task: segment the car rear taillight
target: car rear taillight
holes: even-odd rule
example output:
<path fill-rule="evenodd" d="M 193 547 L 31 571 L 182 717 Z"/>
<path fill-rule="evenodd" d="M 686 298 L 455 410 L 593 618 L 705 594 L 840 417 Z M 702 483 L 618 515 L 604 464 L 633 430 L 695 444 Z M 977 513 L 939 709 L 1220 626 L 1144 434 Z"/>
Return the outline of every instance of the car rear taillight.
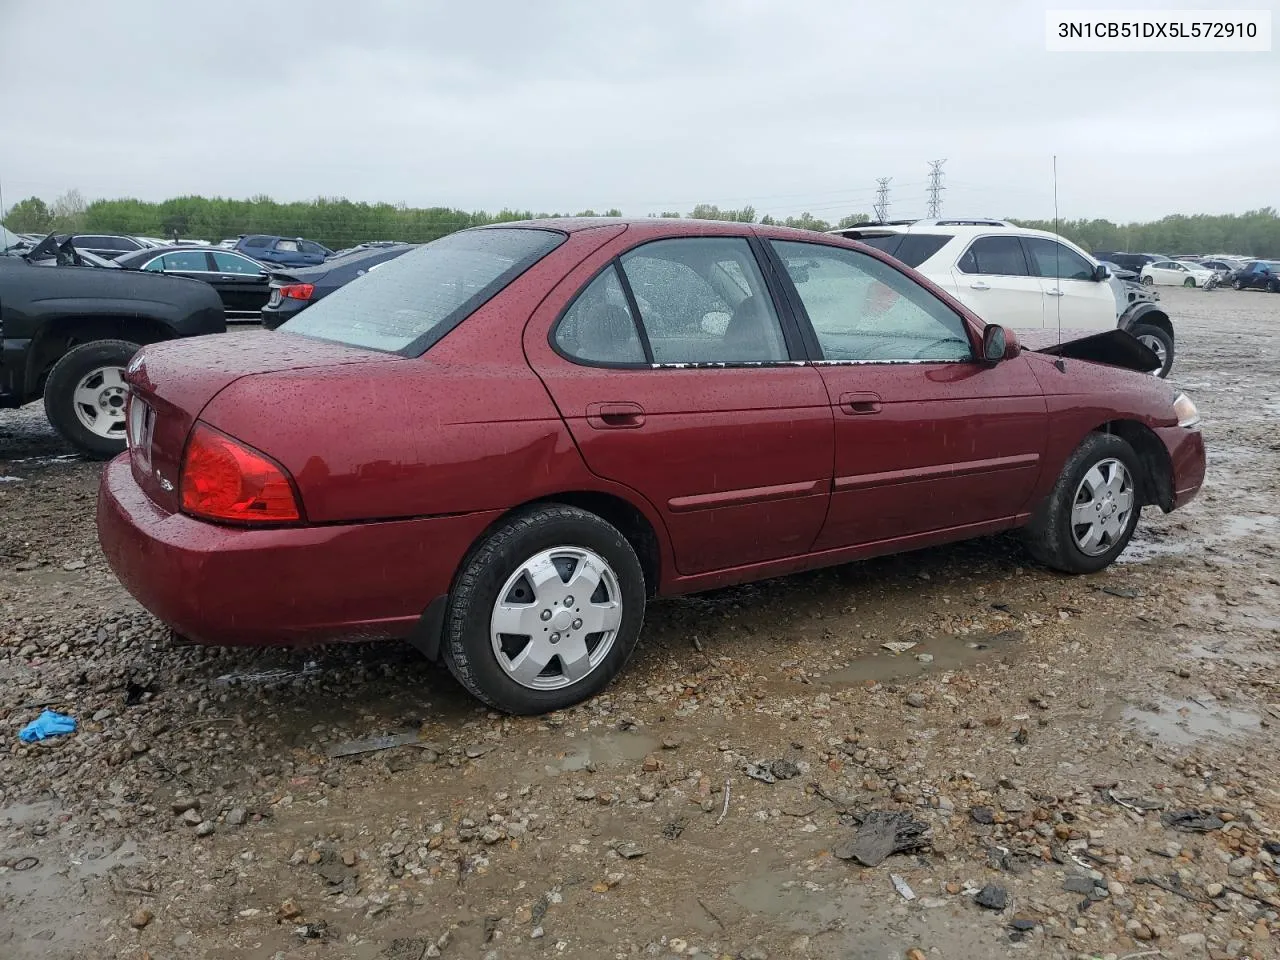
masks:
<path fill-rule="evenodd" d="M 196 422 L 185 450 L 180 482 L 182 511 L 190 515 L 206 519 L 249 524 L 298 522 L 301 518 L 298 500 L 287 472 L 264 454 L 203 423 Z"/>
<path fill-rule="evenodd" d="M 314 285 L 307 283 L 292 284 L 285 285 L 280 288 L 281 297 L 299 300 L 309 300 L 312 296 L 314 292 Z"/>

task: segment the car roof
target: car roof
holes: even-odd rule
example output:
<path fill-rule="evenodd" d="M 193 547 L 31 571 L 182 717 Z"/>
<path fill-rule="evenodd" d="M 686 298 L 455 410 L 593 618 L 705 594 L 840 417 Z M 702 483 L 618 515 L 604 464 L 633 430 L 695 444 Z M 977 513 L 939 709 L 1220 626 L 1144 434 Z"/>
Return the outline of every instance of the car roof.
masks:
<path fill-rule="evenodd" d="M 835 228 L 827 233 L 854 239 L 900 234 L 923 233 L 940 234 L 963 238 L 997 234 L 1006 230 L 1012 235 L 1055 239 L 1066 239 L 1051 232 L 1020 226 L 1011 222 L 992 218 L 940 218 L 929 219 L 863 223 L 844 228 Z"/>
<path fill-rule="evenodd" d="M 490 230 L 507 228 L 556 230 L 571 234 L 593 229 L 623 226 L 629 231 L 645 237 L 684 236 L 757 236 L 798 241 L 848 243 L 848 238 L 807 230 L 776 225 L 731 221 L 652 217 L 636 218 L 585 217 L 579 218 L 567 217 L 497 223 L 471 228 L 471 230 Z"/>

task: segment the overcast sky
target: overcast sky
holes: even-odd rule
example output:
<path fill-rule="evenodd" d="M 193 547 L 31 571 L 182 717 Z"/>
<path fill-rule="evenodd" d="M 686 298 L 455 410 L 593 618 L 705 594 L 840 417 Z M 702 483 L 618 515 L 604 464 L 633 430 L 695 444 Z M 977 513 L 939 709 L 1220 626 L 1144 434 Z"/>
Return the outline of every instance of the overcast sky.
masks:
<path fill-rule="evenodd" d="M 1058 156 L 1060 210 L 1063 218 L 1149 219 L 1173 212 L 1234 212 L 1280 203 L 1280 54 L 1090 54 L 1045 52 L 1044 10 L 1101 4 L 917 0 L 570 0 L 434 2 L 220 0 L 216 3 L 136 0 L 63 4 L 0 0 L 0 182 L 7 205 L 33 193 L 49 200 L 72 186 L 89 198 L 131 196 L 152 200 L 183 194 L 309 199 L 318 195 L 491 210 L 505 206 L 563 211 L 618 206 L 629 216 L 688 209 L 700 201 L 786 216 L 808 210 L 825 219 L 871 210 L 876 177 L 891 176 L 892 216 L 923 215 L 929 159 L 947 158 L 943 211 L 953 215 L 1052 217 L 1052 155 Z M 1219 6 L 1274 10 L 1277 0 L 1239 0 Z"/>

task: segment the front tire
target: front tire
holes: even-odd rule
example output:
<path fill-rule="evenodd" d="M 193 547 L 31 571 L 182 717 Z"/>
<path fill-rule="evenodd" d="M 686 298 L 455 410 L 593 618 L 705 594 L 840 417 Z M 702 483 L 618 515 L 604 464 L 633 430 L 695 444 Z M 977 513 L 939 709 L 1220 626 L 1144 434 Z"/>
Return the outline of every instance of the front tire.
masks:
<path fill-rule="evenodd" d="M 73 347 L 56 362 L 45 383 L 44 400 L 47 417 L 59 434 L 81 452 L 95 459 L 109 459 L 126 449 L 125 401 L 128 391 L 123 379 L 124 369 L 139 348 L 138 344 L 120 340 L 99 340 Z"/>
<path fill-rule="evenodd" d="M 444 627 L 443 658 L 449 670 L 468 692 L 491 707 L 514 714 L 537 714 L 565 708 L 595 695 L 611 682 L 630 656 L 639 637 L 646 599 L 645 576 L 634 548 L 618 530 L 598 516 L 575 507 L 551 503 L 518 511 L 482 539 L 465 561 L 451 594 Z"/>
<path fill-rule="evenodd" d="M 1233 288 L 1238 291 L 1241 291 L 1245 289 L 1245 285 L 1242 281 L 1238 279 L 1233 282 Z"/>
<path fill-rule="evenodd" d="M 1141 281 L 1142 285 L 1147 286 L 1154 286 L 1154 278 L 1150 275 L 1141 277 Z"/>
<path fill-rule="evenodd" d="M 1155 352 L 1160 360 L 1160 367 L 1153 371 L 1155 376 L 1162 378 L 1167 377 L 1173 366 L 1175 351 L 1174 340 L 1171 334 L 1156 325 L 1137 323 L 1129 331 L 1132 335 Z"/>
<path fill-rule="evenodd" d="M 1197 285 L 1195 278 L 1189 277 L 1184 281 L 1183 286 L 1186 287 L 1195 288 Z"/>
<path fill-rule="evenodd" d="M 1024 532 L 1025 545 L 1035 559 L 1053 569 L 1072 574 L 1094 573 L 1110 565 L 1126 547 L 1136 527 L 1140 513 L 1139 482 L 1141 468 L 1132 447 L 1124 440 L 1112 434 L 1091 433 L 1068 460 L 1053 490 Z"/>

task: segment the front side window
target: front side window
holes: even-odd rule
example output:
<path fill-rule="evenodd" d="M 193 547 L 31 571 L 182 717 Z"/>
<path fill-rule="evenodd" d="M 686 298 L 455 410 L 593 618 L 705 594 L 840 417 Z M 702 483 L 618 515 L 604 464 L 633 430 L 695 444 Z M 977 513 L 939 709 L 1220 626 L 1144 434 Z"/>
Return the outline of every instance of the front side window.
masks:
<path fill-rule="evenodd" d="M 265 236 L 253 236 L 244 239 L 243 246 L 251 248 L 267 248 L 270 244 L 270 238 Z"/>
<path fill-rule="evenodd" d="M 967 274 L 975 274 L 999 276 L 1030 276 L 1019 238 L 1012 236 L 990 236 L 976 239 L 961 257 L 957 265 L 959 270 Z"/>
<path fill-rule="evenodd" d="M 231 274 L 256 275 L 262 273 L 262 268 L 256 263 L 247 258 L 226 252 L 214 251 L 212 254 L 216 268 L 219 272 Z"/>
<path fill-rule="evenodd" d="M 164 256 L 158 256 L 147 262 L 143 268 L 143 270 L 153 272 L 161 272 L 164 268 Z"/>
<path fill-rule="evenodd" d="M 1093 275 L 1093 268 L 1085 259 L 1062 244 L 1045 238 L 1029 237 L 1024 240 L 1038 277 L 1079 280 L 1091 280 Z"/>
<path fill-rule="evenodd" d="M 748 240 L 736 237 L 698 237 L 654 241 L 626 253 L 620 261 L 637 304 L 654 363 L 750 363 L 786 361 L 789 357 L 779 320 Z"/>
<path fill-rule="evenodd" d="M 646 359 L 634 319 L 618 276 L 616 264 L 612 264 L 596 277 L 577 297 L 557 325 L 554 336 L 555 346 L 569 357 L 595 364 L 645 364 Z"/>
<path fill-rule="evenodd" d="M 484 228 L 453 233 L 390 260 L 357 281 L 346 284 L 287 321 L 280 329 L 331 341 L 410 356 L 418 356 L 566 239 L 564 234 L 547 230 L 515 228 Z"/>
<path fill-rule="evenodd" d="M 193 251 L 164 254 L 164 269 L 168 271 L 197 272 L 208 272 L 208 265 L 204 251 Z"/>
<path fill-rule="evenodd" d="M 876 362 L 911 361 L 955 361 L 972 359 L 971 347 L 963 319 L 940 300 L 893 267 L 861 252 L 796 241 L 771 241 L 790 276 L 816 334 L 824 360 Z"/>

